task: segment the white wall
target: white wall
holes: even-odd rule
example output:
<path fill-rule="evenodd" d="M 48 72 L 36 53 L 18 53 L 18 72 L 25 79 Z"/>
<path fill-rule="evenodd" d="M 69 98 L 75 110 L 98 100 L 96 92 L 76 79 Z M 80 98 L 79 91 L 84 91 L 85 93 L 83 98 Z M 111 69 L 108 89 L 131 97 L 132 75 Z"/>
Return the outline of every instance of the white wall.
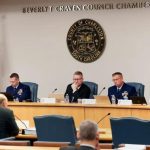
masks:
<path fill-rule="evenodd" d="M 112 85 L 111 74 L 116 71 L 122 72 L 126 81 L 132 81 L 141 82 L 146 85 L 145 95 L 148 100 L 150 96 L 150 70 L 149 66 L 150 58 L 149 60 L 150 50 L 150 8 L 134 9 L 110 10 L 67 12 L 60 12 L 28 14 L 22 13 L 22 7 L 33 5 L 43 5 L 43 4 L 56 6 L 62 4 L 58 0 L 48 1 L 45 0 L 42 4 L 40 0 L 14 0 L 13 2 L 10 0 L 1 0 L 0 3 L 0 67 L 1 90 L 4 90 L 8 84 L 9 75 L 13 72 L 19 72 L 22 81 L 31 81 L 39 83 L 39 97 L 47 96 L 54 88 L 58 88 L 58 92 L 64 92 L 68 83 L 72 82 L 72 75 L 74 71 L 81 70 L 84 74 L 84 79 L 99 83 L 99 90 L 104 86 L 108 87 Z M 107 41 L 105 50 L 102 56 L 95 62 L 87 64 L 81 63 L 75 60 L 70 54 L 67 47 L 66 40 L 67 33 L 71 25 L 78 20 L 83 18 L 90 18 L 100 23 L 104 30 L 105 30 Z M 92 1 L 86 0 L 81 2 L 77 1 L 72 1 L 66 0 L 63 5 L 85 3 L 89 3 Z M 108 2 L 115 2 L 113 3 L 122 2 L 119 0 L 109 0 Z M 106 2 L 107 0 L 103 1 L 98 0 L 94 3 Z M 107 90 L 103 93 L 107 95 Z"/>

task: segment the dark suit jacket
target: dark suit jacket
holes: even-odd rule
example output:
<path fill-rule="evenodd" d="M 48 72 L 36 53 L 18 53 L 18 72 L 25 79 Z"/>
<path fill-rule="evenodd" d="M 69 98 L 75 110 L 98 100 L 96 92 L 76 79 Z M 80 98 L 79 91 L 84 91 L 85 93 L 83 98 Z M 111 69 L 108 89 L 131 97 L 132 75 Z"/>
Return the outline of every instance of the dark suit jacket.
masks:
<path fill-rule="evenodd" d="M 119 90 L 121 91 L 117 91 L 117 87 L 115 86 L 110 87 L 108 90 L 108 94 L 110 101 L 113 94 L 116 98 L 116 100 L 121 99 L 123 99 L 123 95 L 122 95 L 126 90 L 128 93 L 128 98 L 130 99 L 131 96 L 137 96 L 137 93 L 134 87 L 129 85 L 125 83 L 124 83 L 121 89 Z"/>
<path fill-rule="evenodd" d="M 87 146 L 80 146 L 78 150 L 96 150 L 94 148 Z"/>
<path fill-rule="evenodd" d="M 18 85 L 17 89 L 11 86 L 7 87 L 6 92 L 12 95 L 13 97 L 13 99 L 18 99 L 21 103 L 23 100 L 27 100 L 31 99 L 31 92 L 29 86 L 25 85 L 21 83 L 19 83 L 19 87 Z"/>
<path fill-rule="evenodd" d="M 73 84 L 69 84 L 67 87 L 65 94 L 65 97 L 67 93 L 69 96 L 70 103 L 71 102 L 77 102 L 77 99 L 89 98 L 90 96 L 90 92 L 91 92 L 89 87 L 87 85 L 83 84 L 81 86 L 78 90 L 73 93 L 73 90 L 71 86 Z"/>
<path fill-rule="evenodd" d="M 94 148 L 87 146 L 81 146 L 78 148 L 77 148 L 73 146 L 70 146 L 66 147 L 61 147 L 60 150 L 96 150 Z"/>
<path fill-rule="evenodd" d="M 14 115 L 12 110 L 6 108 L 0 107 L 0 139 L 3 138 L 9 137 L 11 136 L 15 136 L 19 133 L 19 129 L 15 121 Z"/>

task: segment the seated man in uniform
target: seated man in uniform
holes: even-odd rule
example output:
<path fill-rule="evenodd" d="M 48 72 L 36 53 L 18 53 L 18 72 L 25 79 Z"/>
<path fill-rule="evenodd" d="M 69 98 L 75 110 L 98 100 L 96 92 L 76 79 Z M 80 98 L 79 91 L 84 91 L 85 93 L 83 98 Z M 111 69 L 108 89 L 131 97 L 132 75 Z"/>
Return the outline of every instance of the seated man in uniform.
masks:
<path fill-rule="evenodd" d="M 129 85 L 124 82 L 122 73 L 118 72 L 116 72 L 112 74 L 112 81 L 114 82 L 114 86 L 110 87 L 108 90 L 108 94 L 110 101 L 112 98 L 112 97 L 116 99 L 116 104 L 117 102 L 117 100 L 120 99 L 130 99 L 131 96 L 137 96 L 137 93 L 134 87 Z"/>
<path fill-rule="evenodd" d="M 98 150 L 100 149 L 99 144 L 99 137 L 98 126 L 95 122 L 87 120 L 86 120 L 82 122 L 81 122 L 78 134 L 78 137 L 80 141 L 80 146 L 81 147 L 77 148 L 73 146 L 63 147 L 59 149 L 61 150 Z"/>
<path fill-rule="evenodd" d="M 12 110 L 8 109 L 7 106 L 7 99 L 5 95 L 1 94 L 0 95 L 0 139 L 10 137 L 10 136 L 14 136 L 18 135 L 19 131 L 19 129 L 15 121 L 14 115 Z"/>
<path fill-rule="evenodd" d="M 68 94 L 70 102 L 77 102 L 78 99 L 89 98 L 90 96 L 90 92 L 91 92 L 89 87 L 84 84 L 83 81 L 83 76 L 82 72 L 78 71 L 76 71 L 73 76 L 73 83 L 69 84 L 67 87 L 65 94 L 65 96 Z"/>
<path fill-rule="evenodd" d="M 16 73 L 12 73 L 10 76 L 10 80 L 11 86 L 7 87 L 6 92 L 7 93 L 12 95 L 14 100 L 22 102 L 24 100 L 30 100 L 31 98 L 31 94 L 29 86 L 22 84 L 19 79 L 19 75 Z"/>

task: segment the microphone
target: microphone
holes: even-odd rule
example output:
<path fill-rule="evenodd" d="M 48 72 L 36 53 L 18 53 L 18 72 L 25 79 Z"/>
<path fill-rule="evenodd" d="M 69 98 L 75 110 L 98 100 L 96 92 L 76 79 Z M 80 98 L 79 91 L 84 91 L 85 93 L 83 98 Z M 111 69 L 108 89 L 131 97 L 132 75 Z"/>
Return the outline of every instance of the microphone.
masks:
<path fill-rule="evenodd" d="M 101 91 L 100 91 L 98 95 L 102 95 L 101 94 L 105 89 L 105 87 L 103 87 Z"/>
<path fill-rule="evenodd" d="M 28 128 L 24 122 L 18 117 L 15 115 L 16 118 L 24 125 L 26 129 Z"/>
<path fill-rule="evenodd" d="M 52 92 L 52 93 L 56 93 L 54 92 L 57 91 L 57 88 L 55 88 Z"/>
<path fill-rule="evenodd" d="M 107 114 L 98 121 L 97 124 L 98 124 L 104 119 L 112 113 L 109 113 Z"/>

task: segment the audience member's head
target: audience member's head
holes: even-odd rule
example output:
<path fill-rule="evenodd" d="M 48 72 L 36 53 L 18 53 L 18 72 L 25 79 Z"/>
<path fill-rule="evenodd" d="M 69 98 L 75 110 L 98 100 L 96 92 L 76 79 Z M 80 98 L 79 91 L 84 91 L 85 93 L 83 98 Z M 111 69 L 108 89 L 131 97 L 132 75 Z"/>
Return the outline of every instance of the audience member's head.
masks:
<path fill-rule="evenodd" d="M 8 102 L 7 98 L 4 94 L 0 94 L 0 107 L 7 107 L 8 106 Z"/>
<path fill-rule="evenodd" d="M 123 76 L 121 72 L 116 72 L 112 74 L 112 80 L 117 87 L 121 87 L 123 85 L 124 81 L 123 80 Z"/>
<path fill-rule="evenodd" d="M 16 87 L 19 85 L 20 80 L 19 79 L 19 75 L 16 73 L 12 73 L 10 76 L 10 82 L 11 86 Z"/>
<path fill-rule="evenodd" d="M 79 129 L 78 136 L 79 141 L 80 139 L 80 147 L 76 146 L 62 147 L 61 146 L 60 150 L 82 150 L 85 148 L 83 147 L 87 147 L 84 149 L 87 149 L 100 150 L 99 143 L 99 138 L 98 127 L 97 123 L 89 120 L 84 120 L 86 121 L 81 122 Z"/>
<path fill-rule="evenodd" d="M 78 135 L 79 139 L 81 143 L 81 145 L 83 144 L 94 145 L 92 146 L 97 147 L 98 143 L 99 143 L 99 139 L 98 126 L 95 122 L 88 120 L 84 120 L 86 121 L 81 122 Z"/>

